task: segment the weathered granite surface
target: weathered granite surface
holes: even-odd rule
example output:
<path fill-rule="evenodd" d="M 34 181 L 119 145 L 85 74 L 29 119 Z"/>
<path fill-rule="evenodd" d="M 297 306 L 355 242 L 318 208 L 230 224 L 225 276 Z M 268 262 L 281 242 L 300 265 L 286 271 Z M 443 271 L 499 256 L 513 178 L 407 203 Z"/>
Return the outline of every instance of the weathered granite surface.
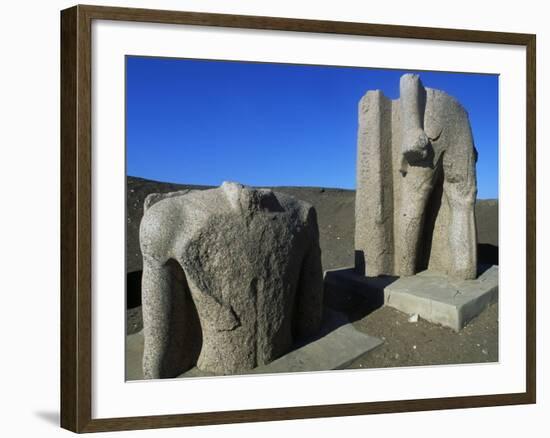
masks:
<path fill-rule="evenodd" d="M 143 370 L 145 378 L 174 377 L 195 366 L 202 370 L 218 374 L 239 373 L 268 363 L 289 351 L 296 337 L 308 337 L 319 329 L 322 315 L 323 283 L 316 212 L 312 206 L 289 196 L 266 189 L 253 189 L 234 183 L 224 183 L 221 187 L 208 190 L 148 196 L 145 202 L 145 211 L 140 228 L 140 241 L 143 258 L 142 299 L 143 304 L 144 340 Z"/>
<path fill-rule="evenodd" d="M 400 99 L 390 100 L 379 91 L 370 91 L 360 100 L 358 138 L 355 243 L 356 270 L 368 276 L 389 275 L 410 276 L 426 268 L 456 279 L 474 279 L 477 274 L 477 248 L 474 209 L 477 190 L 475 165 L 477 157 L 467 113 L 460 103 L 443 91 L 425 88 L 417 75 L 405 74 L 400 80 Z"/>

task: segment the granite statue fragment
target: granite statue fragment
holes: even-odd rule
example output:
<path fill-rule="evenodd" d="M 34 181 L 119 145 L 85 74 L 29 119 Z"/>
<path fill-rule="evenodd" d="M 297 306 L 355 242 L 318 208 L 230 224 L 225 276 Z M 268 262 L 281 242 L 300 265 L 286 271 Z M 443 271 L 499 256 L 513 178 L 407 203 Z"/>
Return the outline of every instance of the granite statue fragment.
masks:
<path fill-rule="evenodd" d="M 405 73 L 400 79 L 400 98 L 395 100 L 388 99 L 379 90 L 367 92 L 359 104 L 355 243 L 356 271 L 367 276 L 391 275 L 410 276 L 425 269 L 444 274 L 451 278 L 464 280 L 477 278 L 477 248 L 474 209 L 477 191 L 476 166 L 477 155 L 467 112 L 458 101 L 443 91 L 424 87 L 418 75 Z"/>
<path fill-rule="evenodd" d="M 202 370 L 218 374 L 230 374 L 242 372 L 264 365 L 288 352 L 296 338 L 311 336 L 319 329 L 322 317 L 323 283 L 316 212 L 310 204 L 268 189 L 254 189 L 235 183 L 223 183 L 221 187 L 202 191 L 150 195 L 145 202 L 145 211 L 140 227 L 140 242 L 143 258 L 142 300 L 143 304 L 144 334 L 143 372 L 145 379 L 175 377 L 195 366 Z"/>

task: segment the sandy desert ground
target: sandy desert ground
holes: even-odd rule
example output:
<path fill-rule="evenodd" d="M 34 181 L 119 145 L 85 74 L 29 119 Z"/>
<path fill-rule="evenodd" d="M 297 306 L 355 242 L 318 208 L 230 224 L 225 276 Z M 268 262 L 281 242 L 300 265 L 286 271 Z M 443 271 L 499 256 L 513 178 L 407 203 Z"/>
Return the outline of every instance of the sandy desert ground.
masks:
<path fill-rule="evenodd" d="M 385 344 L 352 362 L 350 368 L 372 368 L 437 364 L 477 363 L 498 361 L 498 304 L 493 304 L 458 333 L 446 328 L 420 320 L 415 323 L 408 322 L 408 315 L 390 308 L 382 307 L 374 309 L 367 302 L 353 302 L 341 309 L 359 330 L 384 340 Z M 274 189 L 306 201 L 315 206 L 318 216 L 323 270 L 354 265 L 354 191 L 341 189 L 310 187 L 278 187 Z M 165 183 L 127 176 L 127 233 L 126 246 L 127 280 L 127 334 L 134 333 L 142 329 L 140 288 L 142 264 L 139 246 L 139 225 L 143 212 L 143 202 L 148 193 L 160 193 L 188 189 L 204 189 L 208 187 Z M 498 200 L 479 200 L 476 205 L 476 217 L 478 232 L 478 252 L 481 263 L 498 264 Z"/>

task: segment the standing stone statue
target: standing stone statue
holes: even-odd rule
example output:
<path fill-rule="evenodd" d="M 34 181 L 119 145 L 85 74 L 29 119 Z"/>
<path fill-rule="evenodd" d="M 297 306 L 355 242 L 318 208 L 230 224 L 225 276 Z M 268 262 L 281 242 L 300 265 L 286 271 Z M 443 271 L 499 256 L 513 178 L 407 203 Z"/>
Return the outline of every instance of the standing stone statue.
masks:
<path fill-rule="evenodd" d="M 228 374 L 245 371 L 266 364 L 289 351 L 295 338 L 310 336 L 319 330 L 322 316 L 323 282 L 316 212 L 310 204 L 268 189 L 253 189 L 234 183 L 223 183 L 221 187 L 209 190 L 149 196 L 145 202 L 145 211 L 140 228 L 140 241 L 144 265 L 142 287 L 144 330 L 143 372 L 145 378 L 159 378 L 174 377 L 196 365 L 199 369 L 219 374 Z"/>
<path fill-rule="evenodd" d="M 477 249 L 474 207 L 477 191 L 475 166 L 477 157 L 467 113 L 460 103 L 443 91 L 425 88 L 417 75 L 405 74 L 400 79 L 400 99 L 389 100 L 378 90 L 368 92 L 359 103 L 355 245 L 356 270 L 368 276 L 389 275 L 410 276 L 425 268 L 443 273 L 454 279 L 474 279 L 477 274 Z"/>

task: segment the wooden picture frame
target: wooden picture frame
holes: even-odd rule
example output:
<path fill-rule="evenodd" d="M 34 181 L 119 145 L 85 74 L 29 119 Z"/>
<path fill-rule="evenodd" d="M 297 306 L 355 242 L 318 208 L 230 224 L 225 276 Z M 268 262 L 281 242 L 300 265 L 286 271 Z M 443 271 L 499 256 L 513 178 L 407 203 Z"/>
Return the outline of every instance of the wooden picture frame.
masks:
<path fill-rule="evenodd" d="M 61 427 L 76 432 L 90 432 L 311 418 L 522 404 L 536 403 L 536 160 L 535 149 L 536 127 L 535 123 L 536 99 L 536 35 L 525 34 L 326 21 L 282 18 L 87 6 L 76 6 L 61 12 Z M 92 418 L 92 256 L 92 155 L 91 151 L 92 113 L 91 73 L 92 67 L 92 20 L 106 20 L 300 32 L 495 44 L 524 46 L 526 50 L 526 176 L 526 312 L 526 392 L 473 396 L 467 396 L 293 407 L 116 418 Z"/>

